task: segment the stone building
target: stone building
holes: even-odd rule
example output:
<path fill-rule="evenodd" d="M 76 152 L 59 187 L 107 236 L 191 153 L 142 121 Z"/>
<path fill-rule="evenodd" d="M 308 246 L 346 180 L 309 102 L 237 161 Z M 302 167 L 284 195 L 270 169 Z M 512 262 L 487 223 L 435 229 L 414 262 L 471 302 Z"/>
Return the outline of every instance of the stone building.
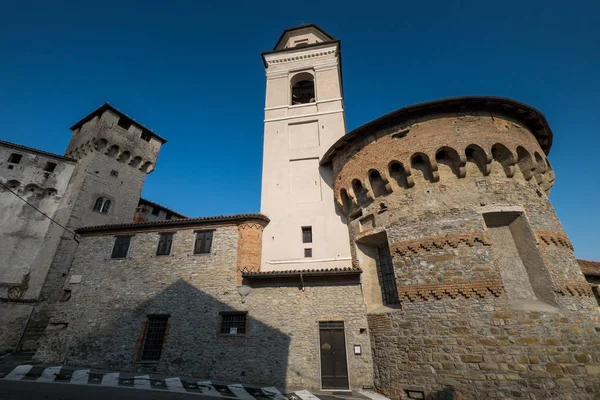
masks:
<path fill-rule="evenodd" d="M 600 315 L 590 286 L 597 283 L 588 265 L 579 266 L 569 240 L 548 198 L 555 174 L 548 160 L 553 134 L 542 112 L 508 98 L 467 96 L 407 106 L 346 133 L 343 100 L 340 42 L 313 24 L 285 30 L 272 51 L 262 53 L 266 74 L 264 149 L 261 213 L 190 218 L 139 197 L 146 173 L 153 171 L 162 138 L 107 104 L 73 126 L 73 137 L 63 158 L 5 143 L 8 164 L 13 150 L 29 154 L 26 171 L 11 175 L 0 166 L 0 180 L 6 189 L 36 184 L 32 195 L 27 190 L 0 193 L 0 202 L 21 211 L 2 223 L 15 225 L 11 253 L 0 253 L 6 294 L 0 307 L 0 318 L 8 329 L 0 333 L 7 349 L 36 347 L 38 361 L 193 376 L 323 390 L 374 388 L 392 398 L 453 399 L 512 398 L 593 399 L 600 395 Z M 57 227 L 14 196 L 20 194 L 66 228 Z M 55 163 L 55 177 L 37 170 L 47 162 Z M 26 235 L 29 249 L 18 250 Z M 15 256 L 19 265 L 5 262 Z"/>

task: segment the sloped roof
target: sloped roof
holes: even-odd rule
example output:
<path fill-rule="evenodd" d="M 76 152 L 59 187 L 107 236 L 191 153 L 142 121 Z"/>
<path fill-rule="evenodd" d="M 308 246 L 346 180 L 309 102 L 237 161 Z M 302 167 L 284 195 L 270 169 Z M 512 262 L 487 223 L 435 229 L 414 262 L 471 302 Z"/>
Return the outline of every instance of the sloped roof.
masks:
<path fill-rule="evenodd" d="M 360 268 L 348 267 L 343 268 L 333 268 L 317 269 L 289 270 L 273 271 L 245 272 L 241 275 L 245 278 L 275 278 L 299 276 L 299 275 L 308 276 L 338 275 L 350 275 L 363 273 Z"/>
<path fill-rule="evenodd" d="M 146 204 L 152 206 L 152 207 L 161 209 L 169 213 L 182 218 L 188 218 L 188 217 L 184 215 L 174 211 L 166 207 L 159 204 L 143 198 L 140 198 L 138 204 Z"/>
<path fill-rule="evenodd" d="M 59 155 L 52 153 L 47 152 L 33 148 L 13 143 L 0 140 L 0 145 L 22 151 L 34 153 L 58 159 L 65 161 L 73 162 L 77 162 L 77 160 L 72 158 Z"/>
<path fill-rule="evenodd" d="M 589 276 L 600 276 L 600 262 L 596 261 L 591 261 L 587 260 L 577 259 L 577 260 L 584 275 Z"/>
<path fill-rule="evenodd" d="M 461 111 L 463 109 L 477 109 L 501 113 L 512 117 L 521 122 L 533 133 L 545 154 L 549 153 L 552 144 L 553 134 L 545 117 L 540 111 L 526 104 L 507 98 L 491 96 L 461 96 L 436 100 L 407 106 L 386 114 L 355 129 L 343 136 L 330 147 L 322 158 L 321 164 L 329 164 L 336 155 L 336 151 L 341 149 L 351 142 L 392 124 L 398 124 L 402 121 L 437 113 Z"/>
<path fill-rule="evenodd" d="M 276 43 L 272 51 L 278 50 L 281 44 L 290 36 L 289 34 L 295 31 L 307 29 L 316 31 L 318 33 L 322 36 L 329 40 L 335 40 L 331 35 L 318 26 L 314 24 L 303 24 L 298 26 L 286 29 L 285 29 Z"/>
<path fill-rule="evenodd" d="M 123 117 L 129 120 L 133 123 L 158 140 L 163 144 L 168 141 L 155 133 L 151 130 L 119 110 L 107 102 L 101 106 L 87 115 L 79 121 L 69 129 L 73 131 L 78 128 L 82 125 L 96 116 L 100 115 L 106 111 L 106 110 L 110 110 L 115 113 L 119 115 L 119 117 Z"/>
<path fill-rule="evenodd" d="M 205 225 L 227 222 L 241 222 L 245 220 L 260 220 L 267 223 L 271 220 L 264 215 L 259 213 L 250 213 L 246 214 L 227 215 L 217 216 L 177 219 L 154 221 L 150 221 L 135 223 L 127 223 L 106 225 L 83 227 L 76 230 L 78 234 L 98 233 L 107 232 L 112 232 L 126 230 L 151 230 L 157 228 L 164 228 L 185 226 L 192 225 Z"/>

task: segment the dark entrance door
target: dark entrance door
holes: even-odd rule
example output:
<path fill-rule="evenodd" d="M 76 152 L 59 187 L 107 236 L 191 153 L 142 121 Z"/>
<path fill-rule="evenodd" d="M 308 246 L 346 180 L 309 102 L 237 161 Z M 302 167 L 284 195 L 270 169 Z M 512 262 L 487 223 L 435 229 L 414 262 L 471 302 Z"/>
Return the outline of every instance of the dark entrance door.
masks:
<path fill-rule="evenodd" d="M 331 322 L 320 322 L 319 326 L 320 330 L 321 373 L 322 385 L 323 389 L 349 389 L 344 329 L 344 322 L 333 321 Z"/>

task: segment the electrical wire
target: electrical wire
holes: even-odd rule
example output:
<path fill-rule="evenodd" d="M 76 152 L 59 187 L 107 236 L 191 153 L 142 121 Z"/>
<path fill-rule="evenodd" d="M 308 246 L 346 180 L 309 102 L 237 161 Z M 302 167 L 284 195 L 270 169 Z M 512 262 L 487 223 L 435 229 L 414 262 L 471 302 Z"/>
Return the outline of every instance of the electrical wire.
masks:
<path fill-rule="evenodd" d="M 15 192 L 10 188 L 4 184 L 0 182 L 0 186 L 1 186 L 17 197 L 35 210 L 48 219 L 59 226 L 66 231 L 72 234 L 73 234 L 73 239 L 78 243 L 80 242 L 76 239 L 77 234 L 64 226 L 43 212 L 36 207 L 25 199 Z"/>

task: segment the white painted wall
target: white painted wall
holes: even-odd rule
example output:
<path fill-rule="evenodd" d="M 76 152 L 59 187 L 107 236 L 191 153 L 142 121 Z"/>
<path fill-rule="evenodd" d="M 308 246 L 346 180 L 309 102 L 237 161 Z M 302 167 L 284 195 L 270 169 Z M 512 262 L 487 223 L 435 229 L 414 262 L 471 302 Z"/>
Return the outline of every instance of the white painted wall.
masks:
<path fill-rule="evenodd" d="M 336 209 L 333 194 L 332 172 L 329 167 L 319 167 L 320 159 L 329 147 L 345 133 L 345 120 L 342 95 L 338 43 L 324 42 L 322 46 L 292 49 L 285 51 L 265 54 L 267 83 L 266 94 L 261 212 L 271 219 L 263 234 L 262 270 L 312 269 L 351 267 L 351 260 L 347 228 L 341 215 Z M 316 102 L 292 106 L 290 82 L 294 75 L 303 72 L 310 72 L 315 78 Z M 312 226 L 313 242 L 308 244 L 302 242 L 302 230 L 303 226 Z M 299 31 L 297 37 L 309 37 L 311 41 L 322 42 L 322 34 Z M 304 258 L 304 248 L 312 248 L 312 258 Z M 293 43 L 296 37 L 292 32 L 286 42 Z"/>

